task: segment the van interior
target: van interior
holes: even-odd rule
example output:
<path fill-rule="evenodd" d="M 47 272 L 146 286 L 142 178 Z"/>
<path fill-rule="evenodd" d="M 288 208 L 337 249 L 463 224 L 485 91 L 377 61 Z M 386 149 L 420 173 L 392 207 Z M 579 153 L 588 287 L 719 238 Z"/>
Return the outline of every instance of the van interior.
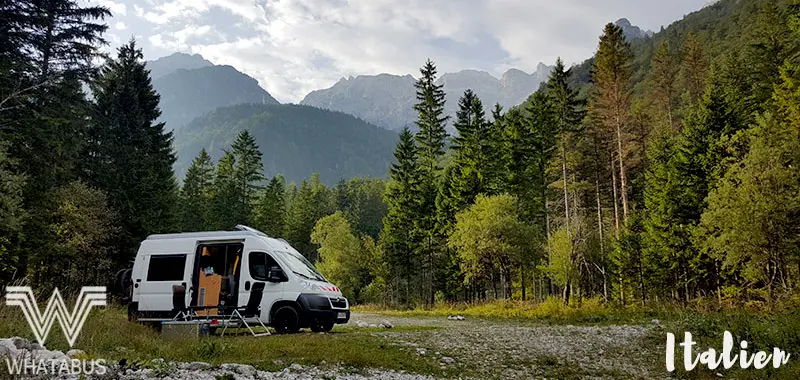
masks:
<path fill-rule="evenodd" d="M 193 291 L 191 305 L 197 308 L 197 315 L 220 315 L 220 309 L 226 306 L 236 306 L 238 286 L 243 248 L 243 244 L 239 242 L 232 243 L 218 243 L 200 244 L 197 249 L 193 279 Z"/>

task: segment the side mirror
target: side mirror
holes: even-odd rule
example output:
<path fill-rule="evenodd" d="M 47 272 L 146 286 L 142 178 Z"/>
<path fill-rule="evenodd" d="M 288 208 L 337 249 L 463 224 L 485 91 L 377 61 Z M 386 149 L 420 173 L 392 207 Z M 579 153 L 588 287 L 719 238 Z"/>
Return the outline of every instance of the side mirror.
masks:
<path fill-rule="evenodd" d="M 275 266 L 270 268 L 268 273 L 267 280 L 274 283 L 283 282 L 287 280 L 287 279 L 280 267 Z"/>

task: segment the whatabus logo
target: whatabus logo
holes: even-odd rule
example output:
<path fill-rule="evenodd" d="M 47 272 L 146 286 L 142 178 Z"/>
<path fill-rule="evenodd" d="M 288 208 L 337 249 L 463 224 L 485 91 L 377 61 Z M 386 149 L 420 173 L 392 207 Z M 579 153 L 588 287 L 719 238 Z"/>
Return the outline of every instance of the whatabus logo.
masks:
<path fill-rule="evenodd" d="M 56 318 L 59 323 L 69 345 L 73 346 L 93 306 L 106 306 L 106 287 L 82 287 L 72 312 L 69 312 L 63 299 L 56 288 L 47 303 L 44 313 L 40 311 L 31 287 L 7 287 L 6 300 L 6 305 L 21 307 L 24 315 L 32 330 L 39 344 L 43 346 Z"/>

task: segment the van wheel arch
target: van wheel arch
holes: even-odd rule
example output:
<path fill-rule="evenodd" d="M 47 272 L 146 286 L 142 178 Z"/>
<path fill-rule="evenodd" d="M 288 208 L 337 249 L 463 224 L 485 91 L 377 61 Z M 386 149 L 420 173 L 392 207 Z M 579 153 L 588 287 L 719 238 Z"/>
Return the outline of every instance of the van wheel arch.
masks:
<path fill-rule="evenodd" d="M 304 321 L 302 309 L 298 303 L 293 301 L 279 301 L 272 305 L 270 312 L 270 325 L 280 333 L 293 333 L 298 331 L 302 326 L 303 328 Z M 287 315 L 283 313 L 291 313 L 290 308 L 294 313 L 295 317 L 295 321 L 288 326 L 284 326 L 284 321 L 277 321 L 276 318 L 279 314 Z"/>

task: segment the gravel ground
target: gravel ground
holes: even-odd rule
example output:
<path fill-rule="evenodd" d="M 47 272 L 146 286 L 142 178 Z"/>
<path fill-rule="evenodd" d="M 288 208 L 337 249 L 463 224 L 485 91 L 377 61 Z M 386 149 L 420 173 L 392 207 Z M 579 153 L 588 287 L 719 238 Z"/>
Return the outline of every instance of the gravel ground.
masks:
<path fill-rule="evenodd" d="M 395 332 L 375 333 L 399 344 L 405 345 L 420 355 L 434 355 L 441 361 L 442 357 L 452 358 L 454 362 L 446 365 L 455 365 L 469 373 L 477 373 L 477 377 L 514 378 L 569 377 L 594 378 L 665 378 L 667 373 L 652 367 L 653 350 L 662 350 L 646 343 L 646 336 L 658 326 L 624 325 L 598 326 L 546 325 L 466 318 L 465 320 L 450 320 L 440 317 L 388 318 L 381 316 L 365 314 L 353 314 L 351 323 L 378 324 L 385 320 L 397 326 L 435 326 L 441 329 L 410 332 Z"/>
<path fill-rule="evenodd" d="M 550 326 L 532 323 L 477 319 L 451 320 L 441 317 L 392 317 L 354 313 L 349 324 L 355 328 L 379 326 L 383 323 L 394 326 L 438 327 L 413 331 L 394 331 L 390 328 L 373 334 L 408 350 L 410 355 L 419 355 L 437 360 L 443 368 L 467 378 L 529 379 L 536 378 L 664 378 L 667 374 L 659 368 L 653 368 L 653 359 L 662 349 L 646 343 L 646 337 L 657 325 L 572 326 L 568 325 Z M 206 363 L 165 363 L 161 368 L 132 370 L 108 367 L 105 375 L 96 378 L 133 380 L 138 379 L 195 379 L 199 380 L 232 379 L 328 379 L 351 380 L 374 379 L 405 380 L 434 380 L 430 377 L 378 369 L 363 370 L 355 373 L 350 369 L 333 366 L 317 367 L 294 364 L 279 372 L 258 371 L 250 365 L 230 364 L 212 367 Z M 48 351 L 37 344 L 21 338 L 0 339 L 0 357 L 26 357 L 53 360 L 62 360 L 81 355 L 80 352 Z M 60 379 L 74 379 L 78 377 L 63 375 Z"/>

